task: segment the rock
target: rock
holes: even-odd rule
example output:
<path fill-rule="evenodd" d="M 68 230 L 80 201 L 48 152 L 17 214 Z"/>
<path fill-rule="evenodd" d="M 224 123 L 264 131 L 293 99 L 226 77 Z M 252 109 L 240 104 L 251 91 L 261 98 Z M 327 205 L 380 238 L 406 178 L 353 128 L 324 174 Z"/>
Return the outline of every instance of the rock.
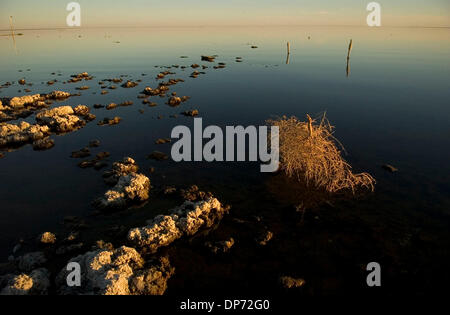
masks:
<path fill-rule="evenodd" d="M 21 79 L 17 81 L 19 82 L 18 83 L 21 85 L 25 85 L 26 83 L 25 79 Z"/>
<path fill-rule="evenodd" d="M 55 234 L 54 234 L 50 232 L 45 232 L 38 237 L 38 241 L 43 244 L 53 244 L 56 242 L 56 238 Z"/>
<path fill-rule="evenodd" d="M 117 116 L 112 119 L 108 118 L 104 118 L 103 120 L 98 122 L 98 125 L 102 126 L 103 125 L 115 125 L 120 123 L 121 119 L 121 118 Z"/>
<path fill-rule="evenodd" d="M 397 168 L 389 164 L 386 164 L 382 165 L 382 168 L 392 173 L 397 172 L 398 170 Z"/>
<path fill-rule="evenodd" d="M 119 105 L 123 107 L 126 106 L 130 106 L 134 103 L 131 101 L 126 101 L 119 104 Z"/>
<path fill-rule="evenodd" d="M 163 194 L 166 195 L 172 194 L 176 192 L 176 188 L 172 186 L 167 186 L 169 187 L 165 187 L 163 191 Z"/>
<path fill-rule="evenodd" d="M 93 106 L 95 109 L 104 108 L 105 106 L 101 104 L 94 104 Z"/>
<path fill-rule="evenodd" d="M 171 139 L 169 138 L 160 138 L 156 140 L 155 143 L 158 144 L 163 144 L 170 143 L 171 141 Z"/>
<path fill-rule="evenodd" d="M 108 166 L 108 163 L 104 162 L 100 162 L 102 161 L 98 162 L 97 162 L 93 165 L 95 170 L 99 170 L 103 168 Z"/>
<path fill-rule="evenodd" d="M 67 92 L 61 91 L 54 91 L 50 93 L 45 95 L 45 96 L 47 99 L 60 100 L 65 99 L 71 96 L 71 94 Z"/>
<path fill-rule="evenodd" d="M 37 268 L 41 266 L 47 262 L 47 260 L 43 252 L 31 252 L 17 258 L 16 261 L 19 269 L 25 271 L 30 271 Z"/>
<path fill-rule="evenodd" d="M 115 250 L 98 250 L 85 253 L 70 260 L 70 262 L 77 262 L 81 265 L 82 286 L 78 287 L 68 287 L 66 283 L 66 278 L 69 273 L 64 267 L 55 280 L 59 294 L 107 295 L 162 295 L 167 288 L 167 280 L 174 274 L 174 269 L 167 258 L 161 258 L 157 263 L 153 263 L 146 265 L 145 261 L 135 249 L 123 246 Z"/>
<path fill-rule="evenodd" d="M 184 116 L 193 117 L 198 116 L 199 112 L 197 109 L 193 109 L 195 110 L 189 110 L 182 113 Z"/>
<path fill-rule="evenodd" d="M 26 105 L 30 105 L 36 102 L 41 99 L 41 95 L 40 94 L 36 94 L 34 95 L 27 95 L 19 97 L 13 97 L 9 102 L 9 107 L 14 108 L 20 108 L 25 106 Z"/>
<path fill-rule="evenodd" d="M 149 159 L 158 160 L 158 161 L 167 160 L 169 158 L 168 155 L 162 152 L 158 151 L 155 151 L 146 157 Z"/>
<path fill-rule="evenodd" d="M 110 156 L 110 153 L 108 152 L 98 152 L 100 153 L 96 154 L 96 158 L 97 160 L 101 160 L 106 158 Z"/>
<path fill-rule="evenodd" d="M 81 79 L 92 78 L 87 72 L 83 72 L 78 74 L 72 75 L 70 76 L 73 78 Z"/>
<path fill-rule="evenodd" d="M 199 190 L 198 186 L 194 185 L 193 185 L 186 189 L 181 189 L 181 196 L 184 200 L 193 201 L 207 200 L 213 196 L 210 192 L 204 192 Z"/>
<path fill-rule="evenodd" d="M 6 284 L 0 292 L 0 295 L 44 295 L 48 294 L 48 288 L 50 287 L 49 274 L 48 270 L 43 268 L 38 269 L 34 270 L 29 274 L 11 275 L 10 274 L 3 277 L 2 283 L 5 282 Z"/>
<path fill-rule="evenodd" d="M 94 114 L 90 113 L 89 113 L 87 114 L 83 117 L 87 122 L 88 122 L 92 121 L 96 119 L 96 116 Z"/>
<path fill-rule="evenodd" d="M 34 141 L 32 145 L 33 146 L 33 150 L 38 151 L 42 151 L 47 150 L 52 148 L 55 144 L 54 140 L 48 137 L 38 140 Z"/>
<path fill-rule="evenodd" d="M 263 246 L 267 245 L 267 244 L 273 237 L 273 233 L 270 231 L 266 231 L 262 233 L 256 240 L 259 245 Z"/>
<path fill-rule="evenodd" d="M 284 288 L 288 289 L 297 288 L 304 286 L 305 282 L 305 280 L 301 278 L 294 278 L 287 276 L 283 276 L 279 278 L 280 285 Z"/>
<path fill-rule="evenodd" d="M 150 180 L 146 176 L 141 174 L 131 173 L 131 174 L 120 177 L 116 185 L 112 189 L 107 191 L 103 197 L 94 201 L 94 206 L 101 210 L 106 209 L 115 209 L 119 210 L 127 207 L 131 204 L 145 201 L 149 198 Z"/>
<path fill-rule="evenodd" d="M 154 219 L 147 221 L 147 226 L 131 229 L 128 233 L 128 240 L 137 246 L 146 248 L 149 252 L 154 253 L 161 247 L 166 246 L 183 236 L 191 236 L 195 234 L 202 228 L 208 228 L 219 222 L 228 210 L 228 208 L 222 206 L 216 198 L 209 198 L 208 200 L 195 202 L 186 201 L 180 206 L 171 210 L 168 215 L 157 215 Z"/>
<path fill-rule="evenodd" d="M 136 82 L 134 82 L 130 80 L 129 80 L 123 84 L 122 83 L 122 87 L 127 88 L 132 88 L 137 86 L 139 84 Z"/>
<path fill-rule="evenodd" d="M 214 56 L 201 56 L 201 60 L 203 61 L 214 62 L 215 58 Z"/>
<path fill-rule="evenodd" d="M 74 110 L 69 106 L 63 106 L 43 111 L 37 114 L 36 117 L 37 122 L 41 125 L 46 125 L 53 131 L 61 133 L 64 132 L 69 132 L 78 129 L 82 127 L 86 124 L 85 121 L 76 116 Z"/>
<path fill-rule="evenodd" d="M 136 164 L 135 160 L 130 157 L 126 157 L 121 160 L 123 161 L 114 162 L 111 170 L 104 173 L 103 177 L 106 183 L 110 185 L 116 185 L 120 177 L 128 175 L 132 173 L 137 173 L 140 167 Z"/>
<path fill-rule="evenodd" d="M 88 114 L 90 110 L 89 107 L 88 107 L 84 105 L 78 105 L 73 109 L 75 114 L 76 115 L 80 116 L 84 116 Z"/>
<path fill-rule="evenodd" d="M 17 124 L 0 124 L 0 146 L 16 146 L 21 145 L 32 142 L 42 139 L 50 134 L 50 130 L 48 126 L 32 125 L 24 121 Z"/>
<path fill-rule="evenodd" d="M 83 148 L 78 151 L 74 151 L 71 153 L 71 157 L 74 158 L 83 158 L 89 156 L 90 156 L 90 152 L 89 148 L 85 147 L 86 148 Z"/>
<path fill-rule="evenodd" d="M 89 86 L 81 86 L 76 88 L 78 90 L 85 90 L 89 89 Z"/>
<path fill-rule="evenodd" d="M 117 107 L 118 105 L 115 103 L 110 103 L 110 104 L 106 106 L 107 111 L 108 110 L 111 110 Z"/>
<path fill-rule="evenodd" d="M 215 254 L 220 253 L 227 253 L 235 243 L 234 239 L 231 236 L 231 238 L 227 240 L 214 243 L 208 242 L 205 244 L 211 251 L 211 252 Z"/>
<path fill-rule="evenodd" d="M 89 147 L 99 147 L 100 145 L 100 141 L 98 140 L 93 140 L 89 142 Z"/>
<path fill-rule="evenodd" d="M 180 97 L 173 96 L 169 98 L 168 104 L 171 106 L 176 106 L 180 105 L 182 100 L 181 99 Z"/>
<path fill-rule="evenodd" d="M 4 157 L 5 156 L 3 152 L 2 154 L 0 151 L 0 159 Z"/>
<path fill-rule="evenodd" d="M 258 46 L 256 46 L 252 45 L 251 48 L 254 49 L 258 48 Z"/>

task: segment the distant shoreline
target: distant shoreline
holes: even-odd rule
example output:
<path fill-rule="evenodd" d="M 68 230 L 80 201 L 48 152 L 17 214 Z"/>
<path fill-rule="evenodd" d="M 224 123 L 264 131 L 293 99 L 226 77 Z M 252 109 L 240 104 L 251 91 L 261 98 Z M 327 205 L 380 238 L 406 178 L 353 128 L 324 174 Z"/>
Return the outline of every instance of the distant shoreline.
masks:
<path fill-rule="evenodd" d="M 367 27 L 367 25 L 222 25 L 211 25 L 171 26 L 157 25 L 155 26 L 101 26 L 79 27 L 49 27 L 27 28 L 15 28 L 14 31 L 37 31 L 60 30 L 77 30 L 100 29 L 119 29 L 152 28 L 160 29 L 163 28 L 241 28 L 264 27 L 268 28 L 285 27 L 334 27 L 338 28 L 351 27 L 359 28 L 363 27 Z M 397 28 L 432 29 L 450 29 L 450 26 L 380 26 L 381 29 Z M 10 32 L 10 28 L 2 28 L 0 32 Z"/>

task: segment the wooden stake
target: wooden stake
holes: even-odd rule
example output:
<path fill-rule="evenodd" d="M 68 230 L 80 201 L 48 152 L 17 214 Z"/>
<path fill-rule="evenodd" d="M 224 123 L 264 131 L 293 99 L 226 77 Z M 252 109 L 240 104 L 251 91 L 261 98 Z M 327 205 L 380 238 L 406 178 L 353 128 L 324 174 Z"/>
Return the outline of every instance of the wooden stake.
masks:
<path fill-rule="evenodd" d="M 352 48 L 353 44 L 352 43 L 352 39 L 350 39 L 350 41 L 348 49 L 347 60 L 346 73 L 347 77 L 349 76 L 350 72 L 350 55 Z"/>
<path fill-rule="evenodd" d="M 9 19 L 10 19 L 10 23 L 11 35 L 13 39 L 14 47 L 14 49 L 17 55 L 16 41 L 15 43 L 15 41 L 14 30 L 12 16 L 10 16 Z"/>
<path fill-rule="evenodd" d="M 287 55 L 286 64 L 289 64 L 290 58 L 290 44 L 291 43 L 287 42 Z"/>

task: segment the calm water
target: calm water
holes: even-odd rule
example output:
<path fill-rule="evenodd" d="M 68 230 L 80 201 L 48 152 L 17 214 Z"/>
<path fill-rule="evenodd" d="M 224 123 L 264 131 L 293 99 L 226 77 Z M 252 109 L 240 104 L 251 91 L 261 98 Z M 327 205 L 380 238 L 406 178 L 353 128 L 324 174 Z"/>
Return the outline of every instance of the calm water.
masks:
<path fill-rule="evenodd" d="M 258 164 L 240 165 L 226 163 L 196 164 L 148 161 L 144 157 L 156 149 L 170 153 L 170 146 L 154 145 L 157 138 L 170 136 L 170 130 L 177 124 L 191 125 L 193 118 L 168 116 L 189 109 L 198 109 L 205 125 L 263 124 L 266 119 L 278 115 L 293 115 L 303 118 L 306 113 L 317 115 L 325 111 L 329 119 L 336 127 L 336 134 L 349 153 L 347 157 L 356 171 L 369 171 L 377 180 L 376 193 L 371 199 L 352 206 L 352 211 L 365 213 L 372 222 L 396 222 L 380 230 L 388 233 L 400 226 L 438 232 L 445 237 L 450 217 L 450 136 L 450 29 L 364 28 L 280 28 L 106 29 L 82 30 L 24 31 L 24 36 L 16 38 L 16 50 L 8 37 L 0 36 L 0 83 L 15 81 L 14 85 L 0 90 L 0 97 L 27 95 L 17 83 L 20 77 L 33 84 L 31 93 L 44 93 L 56 90 L 75 92 L 77 86 L 88 85 L 90 89 L 57 105 L 87 104 L 98 119 L 118 115 L 124 119 L 119 125 L 101 127 L 92 122 L 79 131 L 62 136 L 52 136 L 57 144 L 50 151 L 36 152 L 29 145 L 6 155 L 0 162 L 0 256 L 4 261 L 18 239 L 30 237 L 47 230 L 58 231 L 65 215 L 87 216 L 93 211 L 89 203 L 106 190 L 99 172 L 92 169 L 80 169 L 75 165 L 80 161 L 70 158 L 70 152 L 83 148 L 91 139 L 100 139 L 102 144 L 99 150 L 111 152 L 110 162 L 126 156 L 134 157 L 146 175 L 152 165 L 158 170 L 151 178 L 153 185 L 176 185 L 203 184 L 225 194 L 227 201 L 254 199 L 256 203 L 261 196 L 253 193 L 249 186 L 263 192 L 267 175 L 258 174 Z M 184 78 L 185 82 L 172 87 L 177 94 L 192 96 L 189 101 L 176 108 L 165 105 L 166 98 L 152 98 L 159 106 L 149 108 L 136 97 L 144 86 L 157 86 L 156 74 L 163 70 L 154 66 L 189 65 L 194 63 L 210 65 L 197 79 L 188 78 L 193 69 L 172 69 L 175 78 Z M 143 80 L 137 88 L 110 90 L 108 95 L 100 95 L 98 81 L 128 74 L 126 79 Z M 119 103 L 131 99 L 135 105 L 110 111 L 92 108 L 93 104 Z M 200 61 L 200 55 L 219 55 L 216 61 L 227 63 L 225 69 L 213 70 L 211 64 Z M 84 71 L 94 76 L 94 80 L 68 84 L 61 84 L 72 75 Z M 346 55 L 349 39 L 353 39 L 349 77 L 346 76 Z M 379 165 L 389 163 L 401 170 L 395 174 L 386 173 Z M 286 41 L 291 43 L 290 63 L 286 64 Z M 50 87 L 44 83 L 52 79 L 61 80 Z M 236 56 L 244 58 L 242 63 L 235 63 Z M 243 195 L 233 200 L 234 192 Z M 249 45 L 257 45 L 259 49 L 251 49 Z"/>

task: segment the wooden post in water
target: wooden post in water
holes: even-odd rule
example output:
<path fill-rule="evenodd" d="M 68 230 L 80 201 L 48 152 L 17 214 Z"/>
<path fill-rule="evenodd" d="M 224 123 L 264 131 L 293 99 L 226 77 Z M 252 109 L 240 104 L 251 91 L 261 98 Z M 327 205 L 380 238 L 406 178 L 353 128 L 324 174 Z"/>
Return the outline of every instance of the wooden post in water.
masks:
<path fill-rule="evenodd" d="M 347 77 L 349 76 L 350 72 L 350 55 L 352 48 L 353 44 L 352 43 L 352 39 L 350 39 L 350 43 L 349 44 L 347 58 L 346 73 Z"/>
<path fill-rule="evenodd" d="M 286 64 L 289 64 L 290 56 L 290 42 L 287 42 L 287 55 Z"/>
<path fill-rule="evenodd" d="M 347 59 L 351 58 L 350 57 L 350 55 L 352 48 L 353 44 L 352 46 L 352 39 L 350 39 L 349 47 L 348 48 L 348 52 Z"/>
<path fill-rule="evenodd" d="M 13 39 L 14 49 L 17 55 L 16 41 L 15 43 L 15 41 L 14 30 L 12 16 L 9 17 L 10 21 L 10 25 L 11 35 Z"/>

